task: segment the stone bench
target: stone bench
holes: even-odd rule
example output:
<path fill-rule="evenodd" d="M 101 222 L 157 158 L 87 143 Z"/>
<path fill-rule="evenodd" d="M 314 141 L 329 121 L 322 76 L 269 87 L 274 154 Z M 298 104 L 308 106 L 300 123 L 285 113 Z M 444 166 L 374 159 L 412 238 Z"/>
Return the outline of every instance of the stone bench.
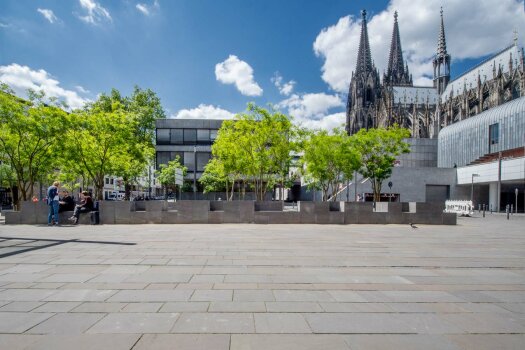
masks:
<path fill-rule="evenodd" d="M 146 201 L 134 202 L 106 201 L 100 202 L 100 224 L 212 224 L 235 223 L 276 224 L 406 224 L 410 223 L 421 224 L 452 225 L 456 224 L 457 218 L 455 213 L 443 213 L 443 205 L 432 203 L 377 203 L 374 209 L 373 202 L 298 202 L 298 211 L 283 211 L 283 202 L 275 201 L 262 202 L 252 201 L 232 201 L 182 200 L 177 202 L 157 201 Z M 47 224 L 47 204 L 27 202 L 23 204 L 21 212 L 6 212 L 6 224 Z M 90 224 L 90 215 L 81 214 L 79 224 Z M 73 212 L 61 213 L 60 220 L 61 224 L 68 224 L 67 219 Z"/>

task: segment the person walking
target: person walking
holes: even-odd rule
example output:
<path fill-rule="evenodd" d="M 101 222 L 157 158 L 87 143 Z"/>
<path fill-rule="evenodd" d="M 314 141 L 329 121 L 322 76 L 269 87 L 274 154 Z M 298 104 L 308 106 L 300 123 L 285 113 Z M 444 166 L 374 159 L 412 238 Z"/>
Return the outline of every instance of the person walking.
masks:
<path fill-rule="evenodd" d="M 47 201 L 49 209 L 48 212 L 48 226 L 52 226 L 54 222 L 54 224 L 58 226 L 59 224 L 59 218 L 58 214 L 59 208 L 59 194 L 58 190 L 60 183 L 57 181 L 55 181 L 52 186 L 49 187 L 47 191 Z"/>

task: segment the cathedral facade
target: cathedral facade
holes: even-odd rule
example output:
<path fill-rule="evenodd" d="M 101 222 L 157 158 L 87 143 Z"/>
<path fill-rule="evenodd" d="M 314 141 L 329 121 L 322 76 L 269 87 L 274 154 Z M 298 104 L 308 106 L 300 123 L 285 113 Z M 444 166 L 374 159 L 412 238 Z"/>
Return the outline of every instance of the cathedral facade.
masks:
<path fill-rule="evenodd" d="M 351 77 L 346 110 L 346 131 L 351 135 L 363 128 L 384 127 L 396 124 L 409 129 L 413 138 L 435 138 L 441 128 L 482 112 L 488 109 L 525 95 L 525 68 L 523 48 L 518 49 L 516 37 L 513 44 L 451 81 L 450 76 L 451 55 L 447 52 L 443 14 L 442 10 L 438 39 L 437 51 L 433 59 L 433 87 L 414 86 L 408 65 L 403 57 L 397 12 L 394 15 L 394 23 L 387 69 L 382 78 L 373 62 L 368 37 L 366 11 L 362 11 L 361 33 L 356 67 Z"/>

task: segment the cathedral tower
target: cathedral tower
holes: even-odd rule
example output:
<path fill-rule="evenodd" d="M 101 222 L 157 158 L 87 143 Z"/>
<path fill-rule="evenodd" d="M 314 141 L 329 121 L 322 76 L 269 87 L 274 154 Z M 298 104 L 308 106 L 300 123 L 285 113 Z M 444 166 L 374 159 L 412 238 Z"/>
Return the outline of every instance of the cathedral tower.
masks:
<path fill-rule="evenodd" d="M 436 55 L 433 61 L 434 75 L 433 84 L 434 82 L 434 87 L 438 90 L 438 94 L 441 95 L 445 89 L 447 85 L 450 80 L 450 64 L 451 58 L 449 54 L 447 53 L 445 35 L 443 16 L 443 11 L 441 8 L 441 22 L 439 34 L 438 39 L 438 46 Z"/>
<path fill-rule="evenodd" d="M 362 10 L 362 14 L 361 33 L 356 68 L 352 76 L 349 89 L 346 113 L 346 130 L 350 135 L 355 133 L 362 128 L 369 128 L 374 127 L 374 119 L 375 115 L 374 110 L 376 103 L 379 99 L 380 93 L 380 87 L 379 74 L 372 60 L 368 36 L 367 27 L 366 10 Z"/>
<path fill-rule="evenodd" d="M 412 79 L 408 69 L 408 65 L 404 62 L 401 44 L 398 22 L 398 14 L 395 10 L 394 17 L 394 25 L 393 30 L 387 71 L 383 79 L 383 84 L 393 86 L 412 86 Z"/>

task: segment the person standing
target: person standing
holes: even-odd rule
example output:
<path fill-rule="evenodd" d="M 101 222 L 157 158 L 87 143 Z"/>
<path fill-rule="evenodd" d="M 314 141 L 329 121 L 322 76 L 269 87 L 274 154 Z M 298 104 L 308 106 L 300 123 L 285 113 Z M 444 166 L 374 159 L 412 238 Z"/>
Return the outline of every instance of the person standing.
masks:
<path fill-rule="evenodd" d="M 47 202 L 49 207 L 48 216 L 48 226 L 52 226 L 53 223 L 58 226 L 59 224 L 59 218 L 58 214 L 59 206 L 59 194 L 58 189 L 60 185 L 58 181 L 55 181 L 52 186 L 49 187 L 47 191 L 47 196 L 48 200 Z"/>

